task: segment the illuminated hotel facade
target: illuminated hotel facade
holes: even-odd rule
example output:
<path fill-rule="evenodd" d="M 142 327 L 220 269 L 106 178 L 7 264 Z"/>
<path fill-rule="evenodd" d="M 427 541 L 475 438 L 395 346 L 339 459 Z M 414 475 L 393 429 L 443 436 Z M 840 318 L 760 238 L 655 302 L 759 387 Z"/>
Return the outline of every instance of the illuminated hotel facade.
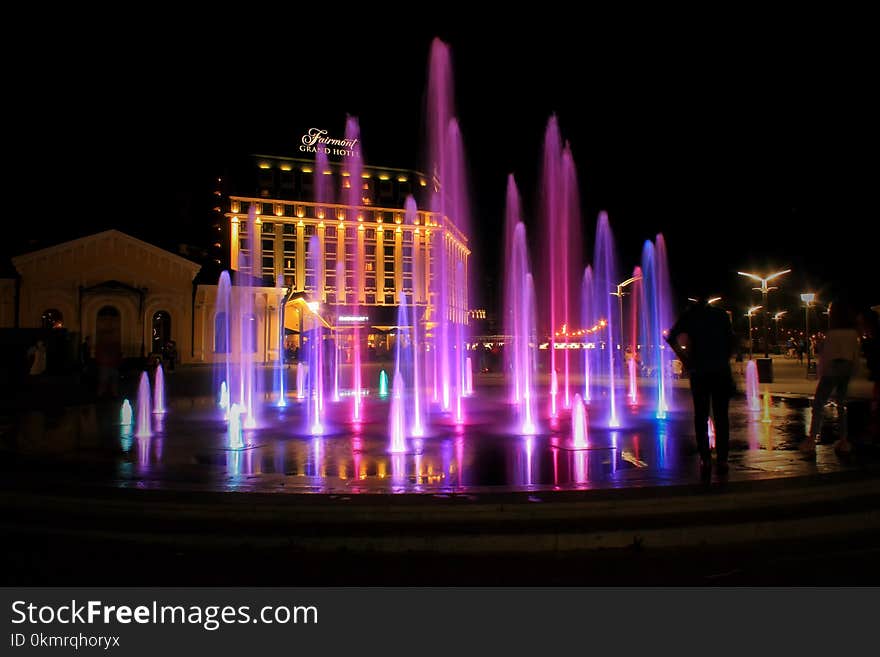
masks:
<path fill-rule="evenodd" d="M 448 218 L 421 208 L 428 205 L 430 192 L 437 191 L 435 183 L 419 172 L 364 166 L 358 181 L 353 179 L 342 164 L 330 162 L 323 171 L 316 171 L 314 161 L 257 154 L 252 160 L 251 194 L 235 193 L 242 185 L 229 191 L 224 216 L 230 269 L 255 280 L 260 278 L 266 288 L 282 282 L 289 295 L 309 301 L 327 325 L 335 329 L 354 324 L 377 329 L 370 336 L 396 329 L 399 300 L 402 294 L 415 320 L 430 328 L 438 316 L 437 266 L 441 260 L 439 249 L 446 248 L 446 262 L 453 272 L 460 264 L 466 282 L 470 252 L 467 238 Z M 452 322 L 468 323 L 468 285 L 456 285 L 450 276 L 446 314 Z M 315 190 L 319 183 L 339 197 L 347 197 L 353 184 L 361 187 L 361 205 L 315 202 Z M 295 310 L 285 321 L 286 328 L 296 331 L 303 318 Z M 409 194 L 417 201 L 417 211 L 407 213 L 404 205 Z M 317 246 L 318 254 L 309 253 L 313 245 Z"/>

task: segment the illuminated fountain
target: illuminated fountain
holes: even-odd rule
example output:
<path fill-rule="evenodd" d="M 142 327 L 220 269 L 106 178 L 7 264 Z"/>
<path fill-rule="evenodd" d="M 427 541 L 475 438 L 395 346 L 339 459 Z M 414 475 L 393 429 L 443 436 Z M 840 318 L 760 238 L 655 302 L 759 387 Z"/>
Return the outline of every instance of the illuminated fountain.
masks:
<path fill-rule="evenodd" d="M 285 299 L 280 299 L 278 305 L 277 313 L 278 333 L 278 340 L 276 364 L 276 379 L 275 384 L 276 402 L 276 406 L 280 408 L 285 407 L 287 403 L 285 385 L 285 342 L 284 311 Z M 275 286 L 280 289 L 284 289 L 284 282 L 283 275 L 279 275 Z"/>
<path fill-rule="evenodd" d="M 139 383 L 137 401 L 137 412 L 135 436 L 140 438 L 143 437 L 150 437 L 152 434 L 152 430 L 150 382 L 147 372 L 142 372 Z"/>
<path fill-rule="evenodd" d="M 458 123 L 455 117 L 451 58 L 448 46 L 437 38 L 432 43 L 429 64 L 426 115 L 426 134 L 427 170 L 435 177 L 436 181 L 430 209 L 439 216 L 443 225 L 431 232 L 430 238 L 436 254 L 431 292 L 436 301 L 434 316 L 429 319 L 436 324 L 429 379 L 433 384 L 433 398 L 443 412 L 453 412 L 456 423 L 463 423 L 463 415 L 465 322 L 467 310 L 465 304 L 468 285 L 468 274 L 456 261 L 455 255 L 447 246 L 448 231 L 460 230 L 464 235 L 469 235 L 469 205 L 467 197 L 467 179 L 463 143 Z"/>
<path fill-rule="evenodd" d="M 244 446 L 241 417 L 245 409 L 238 403 L 233 403 L 230 408 L 229 412 L 228 433 L 228 448 L 235 450 L 242 449 Z"/>
<path fill-rule="evenodd" d="M 759 387 L 759 380 L 756 361 L 750 359 L 746 365 L 745 372 L 746 390 L 747 404 L 750 411 L 757 412 L 761 412 L 761 403 Z"/>
<path fill-rule="evenodd" d="M 227 412 L 229 408 L 230 404 L 229 396 L 229 392 L 227 384 L 225 380 L 221 381 L 218 403 L 219 408 Z"/>
<path fill-rule="evenodd" d="M 618 406 L 616 385 L 617 375 L 617 363 L 622 356 L 618 348 L 620 345 L 617 306 L 611 291 L 615 289 L 619 281 L 616 266 L 616 256 L 614 240 L 607 214 L 601 212 L 597 223 L 593 265 L 593 279 L 592 304 L 594 312 L 600 313 L 606 323 L 604 338 L 597 341 L 597 348 L 601 348 L 602 352 L 596 360 L 597 368 L 593 371 L 604 380 L 608 398 L 607 425 L 612 428 L 621 426 Z"/>
<path fill-rule="evenodd" d="M 361 419 L 362 389 L 361 342 L 360 325 L 356 322 L 353 326 L 353 344 L 352 385 L 354 393 L 352 420 L 358 423 Z M 363 251 L 355 248 L 354 271 L 354 292 L 353 307 L 355 316 L 360 315 L 360 286 L 363 279 Z M 363 167 L 360 150 L 352 149 L 346 152 L 345 164 L 351 180 L 361 181 Z M 357 118 L 350 116 L 346 119 L 345 138 L 353 143 L 360 138 L 359 124 Z M 362 205 L 362 191 L 357 183 L 349 187 L 348 204 L 353 207 L 358 207 Z M 337 284 L 344 287 L 344 279 Z M 339 258 L 344 258 L 344 254 L 337 254 Z M 363 226 L 358 224 L 358 230 L 362 230 Z"/>
<path fill-rule="evenodd" d="M 405 435 L 404 381 L 401 371 L 397 370 L 394 377 L 392 395 L 389 416 L 390 453 L 402 453 L 406 452 Z"/>
<path fill-rule="evenodd" d="M 542 296 L 541 316 L 549 321 L 549 366 L 550 372 L 558 372 L 561 376 L 550 396 L 550 416 L 556 418 L 560 400 L 564 409 L 571 406 L 571 364 L 568 328 L 572 326 L 577 290 L 577 274 L 581 266 L 580 239 L 580 206 L 575 165 L 568 142 L 563 145 L 557 120 L 554 115 L 548 122 L 545 133 L 540 194 L 542 231 L 542 287 L 547 293 Z M 561 391 L 561 400 L 556 399 Z"/>
<path fill-rule="evenodd" d="M 587 266 L 584 270 L 581 287 L 581 320 L 583 325 L 589 333 L 588 345 L 595 344 L 590 341 L 594 333 L 593 328 L 596 316 L 593 306 L 593 287 L 592 266 Z M 592 372 L 596 369 L 593 363 L 598 350 L 588 347 L 583 350 L 583 370 L 584 390 L 583 399 L 588 405 L 592 399 L 592 387 L 591 380 Z"/>
<path fill-rule="evenodd" d="M 157 365 L 154 377 L 153 400 L 153 413 L 158 414 L 163 414 L 166 412 L 165 401 L 165 395 L 164 372 L 161 364 Z"/>
<path fill-rule="evenodd" d="M 573 446 L 577 449 L 586 449 L 588 446 L 588 427 L 586 411 L 582 398 L 579 394 L 575 394 L 574 399 L 574 404 L 572 412 L 572 434 Z"/>
<path fill-rule="evenodd" d="M 311 334 L 304 346 L 307 350 L 308 370 L 307 374 L 306 399 L 308 405 L 307 420 L 308 432 L 313 435 L 321 435 L 324 431 L 324 385 L 323 381 L 324 357 L 323 323 L 318 312 L 314 311 L 310 313 Z M 307 256 L 307 268 L 314 272 L 315 281 L 323 281 L 323 267 L 324 259 L 321 255 L 318 235 L 314 235 L 310 238 Z"/>
<path fill-rule="evenodd" d="M 521 220 L 520 199 L 513 176 L 509 176 L 507 189 L 506 228 L 505 281 L 504 316 L 505 331 L 512 341 L 505 353 L 506 360 L 505 367 L 508 377 L 508 401 L 516 407 L 519 423 L 518 430 L 526 436 L 536 432 L 536 409 L 534 387 L 536 368 L 537 337 L 535 328 L 534 287 L 529 265 L 525 227 Z"/>
<path fill-rule="evenodd" d="M 124 399 L 121 406 L 120 415 L 120 424 L 125 427 L 127 427 L 131 425 L 133 421 L 133 413 L 131 405 L 128 399 Z"/>
<path fill-rule="evenodd" d="M 763 412 L 762 423 L 771 423 L 770 404 L 770 395 L 769 391 L 765 391 L 763 397 Z"/>
<path fill-rule="evenodd" d="M 384 369 L 380 371 L 379 378 L 379 384 L 378 393 L 380 398 L 384 398 L 388 396 L 389 391 L 388 384 L 388 378 L 387 374 Z"/>
<path fill-rule="evenodd" d="M 647 240 L 643 245 L 641 266 L 643 298 L 642 329 L 642 346 L 641 357 L 647 369 L 651 374 L 655 388 L 655 414 L 658 419 L 665 419 L 670 408 L 668 397 L 672 386 L 672 376 L 670 364 L 672 359 L 671 350 L 665 342 L 665 336 L 672 323 L 672 304 L 665 245 L 662 235 L 658 235 L 655 244 Z"/>
<path fill-rule="evenodd" d="M 231 372 L 232 352 L 232 342 L 230 329 L 232 316 L 231 297 L 231 279 L 228 271 L 223 271 L 219 276 L 216 301 L 217 313 L 214 320 L 215 338 L 215 351 L 219 352 L 222 359 L 220 366 L 215 369 L 215 389 L 220 389 L 219 406 L 224 412 L 224 416 L 228 415 L 230 404 L 230 393 L 229 389 L 232 384 Z"/>

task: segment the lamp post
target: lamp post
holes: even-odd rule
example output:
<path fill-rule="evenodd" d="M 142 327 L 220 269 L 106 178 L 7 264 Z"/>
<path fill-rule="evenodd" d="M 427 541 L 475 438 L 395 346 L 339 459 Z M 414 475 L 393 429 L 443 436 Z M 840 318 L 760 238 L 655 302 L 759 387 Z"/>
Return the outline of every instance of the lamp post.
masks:
<path fill-rule="evenodd" d="M 776 278 L 792 271 L 789 269 L 785 270 L 779 271 L 766 277 L 763 277 L 753 273 L 745 272 L 737 272 L 738 274 L 760 282 L 761 286 L 752 289 L 762 293 L 762 303 L 765 308 L 767 307 L 768 295 L 769 291 L 776 289 L 778 287 L 768 287 L 768 283 Z M 764 316 L 764 321 L 763 325 L 764 331 L 765 358 L 769 358 L 769 346 L 767 313 L 765 309 Z"/>
<path fill-rule="evenodd" d="M 811 349 L 809 327 L 809 311 L 812 304 L 815 300 L 815 293 L 801 293 L 801 299 L 804 303 L 805 313 L 805 339 L 807 355 L 807 375 L 809 375 L 811 364 Z"/>
<path fill-rule="evenodd" d="M 779 322 L 782 317 L 788 312 L 786 311 L 780 311 L 774 314 L 773 319 L 776 323 L 776 333 L 775 338 L 777 345 L 779 342 Z"/>
<path fill-rule="evenodd" d="M 624 333 L 623 324 L 623 296 L 625 295 L 624 288 L 631 284 L 641 280 L 641 276 L 634 276 L 620 283 L 616 287 L 616 292 L 610 292 L 610 294 L 616 296 L 618 299 L 619 313 L 619 328 L 621 340 L 621 348 L 622 346 Z M 613 335 L 612 338 L 613 343 Z"/>
<path fill-rule="evenodd" d="M 749 328 L 748 334 L 749 344 L 749 358 L 751 361 L 753 354 L 753 349 L 752 326 L 752 318 L 753 314 L 759 310 L 764 306 L 754 306 L 749 308 L 746 314 L 748 318 Z"/>

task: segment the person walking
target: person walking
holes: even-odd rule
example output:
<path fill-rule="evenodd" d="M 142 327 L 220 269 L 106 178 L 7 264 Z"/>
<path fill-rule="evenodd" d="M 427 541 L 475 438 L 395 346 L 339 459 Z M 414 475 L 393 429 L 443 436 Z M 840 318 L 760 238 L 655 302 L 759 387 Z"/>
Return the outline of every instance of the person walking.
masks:
<path fill-rule="evenodd" d="M 840 421 L 839 438 L 834 444 L 835 451 L 845 453 L 851 451 L 851 445 L 848 440 L 847 414 L 845 404 L 849 382 L 857 369 L 860 356 L 859 335 L 855 328 L 855 323 L 852 311 L 847 305 L 839 302 L 833 302 L 829 309 L 829 322 L 830 326 L 821 345 L 817 345 L 817 374 L 818 380 L 814 396 L 809 434 L 800 446 L 801 451 L 809 455 L 814 455 L 816 446 L 821 434 L 824 417 L 824 407 L 833 395 L 836 399 Z"/>
<path fill-rule="evenodd" d="M 710 405 L 714 421 L 716 444 L 717 470 L 719 474 L 726 474 L 728 470 L 729 438 L 729 401 L 735 388 L 730 365 L 735 339 L 729 315 L 722 309 L 708 303 L 710 296 L 707 292 L 698 295 L 698 300 L 684 312 L 666 336 L 666 340 L 688 371 L 694 407 L 694 423 L 698 450 L 701 462 L 701 474 L 706 477 L 711 471 L 711 454 L 708 430 Z"/>

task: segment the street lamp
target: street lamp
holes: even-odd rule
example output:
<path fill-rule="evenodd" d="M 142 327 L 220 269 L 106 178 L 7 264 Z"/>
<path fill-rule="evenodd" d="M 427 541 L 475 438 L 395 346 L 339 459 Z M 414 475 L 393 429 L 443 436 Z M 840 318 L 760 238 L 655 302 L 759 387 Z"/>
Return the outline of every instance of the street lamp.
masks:
<path fill-rule="evenodd" d="M 752 289 L 762 293 L 762 303 L 766 308 L 768 294 L 770 290 L 778 289 L 776 286 L 768 287 L 768 283 L 774 279 L 787 273 L 791 272 L 791 268 L 785 270 L 779 271 L 766 277 L 762 277 L 756 274 L 747 272 L 736 272 L 739 274 L 760 282 L 761 287 Z M 764 330 L 765 358 L 769 358 L 769 348 L 768 329 L 767 314 L 765 310 L 764 316 Z"/>
<path fill-rule="evenodd" d="M 617 290 L 616 292 L 610 292 L 610 294 L 616 296 L 618 299 L 620 328 L 621 346 L 622 347 L 624 333 L 623 324 L 623 297 L 625 294 L 622 290 L 629 285 L 638 281 L 642 280 L 641 276 L 634 276 L 620 283 L 616 286 Z M 613 335 L 612 337 L 612 343 L 613 341 Z"/>
<path fill-rule="evenodd" d="M 773 319 L 776 323 L 776 335 L 775 337 L 777 345 L 779 342 L 779 320 L 788 312 L 783 310 L 778 312 L 774 314 Z"/>
<path fill-rule="evenodd" d="M 749 326 L 748 336 L 749 342 L 749 359 L 752 360 L 753 350 L 752 325 L 752 318 L 753 314 L 759 310 L 764 306 L 754 306 L 749 308 L 746 314 L 748 318 Z"/>
<path fill-rule="evenodd" d="M 809 375 L 811 364 L 811 350 L 809 328 L 809 310 L 811 305 L 815 300 L 815 293 L 801 293 L 801 299 L 804 303 L 805 313 L 805 337 L 807 356 L 807 375 Z"/>

